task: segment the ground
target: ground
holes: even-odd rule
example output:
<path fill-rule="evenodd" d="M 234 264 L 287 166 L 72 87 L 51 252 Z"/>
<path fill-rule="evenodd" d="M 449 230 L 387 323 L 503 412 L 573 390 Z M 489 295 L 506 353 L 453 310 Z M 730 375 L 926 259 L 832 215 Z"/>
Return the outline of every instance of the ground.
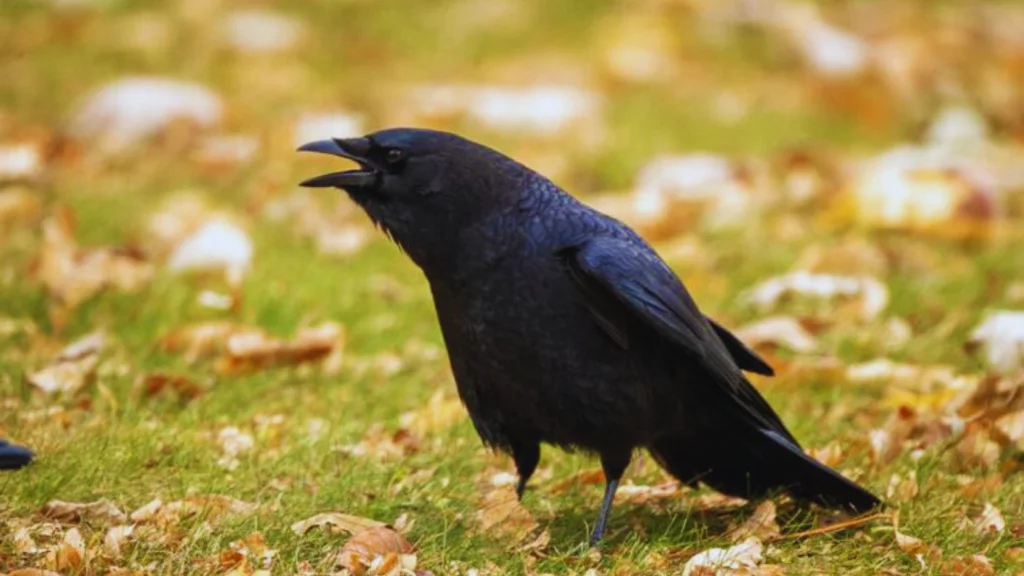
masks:
<path fill-rule="evenodd" d="M 298 535 L 291 525 L 322 512 L 341 512 L 398 525 L 415 548 L 418 569 L 435 573 L 677 574 L 696 552 L 733 544 L 731 528 L 749 519 L 758 502 L 734 507 L 707 490 L 656 492 L 667 480 L 642 453 L 626 475 L 641 494 L 616 505 L 600 555 L 580 549 L 596 516 L 602 489 L 592 457 L 544 448 L 540 470 L 524 501 L 537 526 L 519 509 L 488 512 L 512 462 L 484 450 L 458 404 L 427 286 L 417 269 L 380 234 L 342 256 L 325 252 L 303 223 L 322 211 L 330 223 L 364 232 L 368 227 L 339 194 L 324 189 L 297 218 L 270 218 L 275 200 L 294 197 L 297 182 L 333 164 L 292 154 L 294 117 L 302 111 L 341 108 L 362 112 L 367 128 L 421 120 L 484 140 L 544 170 L 581 197 L 628 189 L 653 154 L 699 152 L 772 163 L 794 150 L 829 158 L 872 154 L 916 137 L 928 109 L 857 94 L 839 102 L 830 91 L 855 92 L 856 83 L 819 82 L 767 32 L 699 34 L 704 24 L 684 8 L 647 8 L 669 20 L 671 47 L 624 35 L 676 57 L 678 67 L 667 81 L 631 82 L 603 69 L 601 53 L 633 11 L 603 1 L 583 9 L 574 2 L 357 2 L 259 3 L 299 19 L 305 27 L 298 46 L 275 56 L 241 53 L 220 41 L 226 3 L 113 1 L 63 6 L 17 0 L 0 6 L 0 142 L 51 143 L 42 173 L 0 190 L 24 205 L 0 217 L 0 435 L 31 447 L 39 459 L 24 470 L 0 474 L 0 571 L 30 566 L 103 573 L 110 565 L 152 574 L 217 574 L 261 568 L 224 552 L 254 532 L 275 552 L 273 574 L 329 573 L 347 536 L 317 529 Z M 939 419 L 961 389 L 924 386 L 921 373 L 853 381 L 847 367 L 885 357 L 912 367 L 947 366 L 954 374 L 979 378 L 990 371 L 982 355 L 964 345 L 988 310 L 1022 307 L 1019 199 L 982 226 L 1011 232 L 958 235 L 877 230 L 820 198 L 808 205 L 777 203 L 731 227 L 683 215 L 689 229 L 650 232 L 705 311 L 734 329 L 776 312 L 797 318 L 818 343 L 810 355 L 771 345 L 761 348 L 780 375 L 753 379 L 799 440 L 891 503 L 885 515 L 843 530 L 821 529 L 838 518 L 776 498 L 781 536 L 765 534 L 764 564 L 795 574 L 1013 573 L 1024 569 L 1024 476 L 1016 472 L 1020 444 L 964 445 L 973 433 L 944 430 Z M 192 79 L 223 94 L 225 132 L 252 135 L 262 146 L 254 158 L 236 163 L 195 160 L 193 130 L 175 130 L 115 155 L 94 154 L 92 138 L 64 132 L 88 91 L 128 73 Z M 605 99 L 598 136 L 583 137 L 578 126 L 556 135 L 512 134 L 463 119 L 421 118 L 407 108 L 407 83 L 574 81 L 580 75 Z M 180 275 L 168 271 L 165 246 L 152 238 L 151 217 L 185 190 L 208 203 L 193 220 L 217 209 L 232 213 L 253 243 L 252 262 L 236 290 L 218 274 Z M 286 340 L 301 327 L 333 322 L 327 360 L 248 369 L 236 359 L 190 359 L 161 345 L 176 329 L 214 320 L 258 328 Z M 745 298 L 752 285 L 799 268 L 812 248 L 835 255 L 834 268 L 878 278 L 890 295 L 882 313 L 863 320 L 844 308 L 788 302 L 764 310 Z M 87 251 L 110 245 L 140 247 L 153 276 L 127 291 L 108 286 L 73 306 L 61 306 L 55 294 L 80 279 L 68 271 L 47 288 L 39 260 L 58 243 L 43 242 L 44 221 Z M 218 517 L 207 509 L 155 528 L 133 518 L 61 521 L 56 535 L 46 533 L 46 503 L 109 500 L 127 514 L 158 498 L 166 503 L 218 493 L 259 507 Z M 80 389 L 63 395 L 42 393 L 32 379 L 66 345 L 100 329 L 107 341 Z M 75 526 L 88 552 L 80 563 L 47 554 Z M 113 524 L 134 524 L 138 533 L 115 552 L 103 539 Z M 927 16 L 945 24 L 962 4 L 945 3 Z M 985 530 L 987 505 L 1000 512 L 1000 527 Z M 897 438 L 886 456 L 872 430 Z M 44 550 L 36 555 L 24 549 L 23 528 Z M 203 290 L 229 302 L 226 307 L 201 304 Z M 891 513 L 898 511 L 899 533 L 922 540 L 920 545 L 897 538 Z M 521 548 L 546 529 L 551 542 Z M 909 328 L 909 339 L 892 335 L 893 323 Z M 60 224 L 64 207 L 74 214 L 75 226 Z M 898 434 L 900 417 L 918 427 Z M 730 93 L 744 103 L 733 118 Z M 156 390 L 166 376 L 180 379 Z"/>

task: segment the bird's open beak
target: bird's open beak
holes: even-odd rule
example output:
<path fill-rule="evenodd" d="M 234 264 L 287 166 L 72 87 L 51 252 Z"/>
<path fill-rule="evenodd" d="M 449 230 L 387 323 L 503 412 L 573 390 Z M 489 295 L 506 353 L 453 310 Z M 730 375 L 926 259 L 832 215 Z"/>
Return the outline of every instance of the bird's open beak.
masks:
<path fill-rule="evenodd" d="M 318 176 L 308 179 L 299 184 L 304 187 L 334 187 L 346 189 L 361 188 L 369 188 L 377 185 L 379 178 L 379 170 L 369 158 L 371 143 L 367 138 L 352 138 L 350 139 L 332 139 L 310 142 L 299 147 L 298 151 L 315 152 L 337 156 L 351 160 L 359 164 L 359 169 L 331 173 Z"/>

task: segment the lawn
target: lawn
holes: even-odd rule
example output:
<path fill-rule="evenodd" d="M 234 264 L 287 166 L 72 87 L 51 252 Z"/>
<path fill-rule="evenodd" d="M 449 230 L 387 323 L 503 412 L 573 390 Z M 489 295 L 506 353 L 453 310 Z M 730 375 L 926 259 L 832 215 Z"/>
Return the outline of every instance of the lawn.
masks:
<path fill-rule="evenodd" d="M 232 36 L 224 17 L 241 8 L 230 2 L 111 0 L 72 2 L 8 0 L 0 4 L 0 152 L 23 144 L 38 154 L 38 167 L 22 172 L 0 153 L 0 437 L 31 447 L 39 458 L 24 470 L 0 473 L 0 572 L 32 567 L 66 573 L 211 574 L 333 574 L 354 526 L 293 528 L 298 521 L 332 511 L 388 524 L 410 542 L 418 574 L 681 574 L 694 554 L 735 544 L 748 531 L 763 544 L 762 557 L 749 568 L 690 569 L 692 574 L 1008 574 L 1024 571 L 1024 380 L 1019 365 L 994 367 L 970 335 L 992 310 L 1024 309 L 1024 185 L 994 167 L 995 185 L 971 187 L 950 171 L 907 195 L 953 195 L 957 208 L 932 219 L 879 226 L 859 198 L 857 163 L 900 144 L 920 141 L 948 93 L 925 81 L 902 94 L 872 71 L 841 79 L 816 74 L 773 26 L 729 21 L 735 12 L 700 2 L 329 1 L 245 3 L 247 7 L 285 16 L 297 29 L 251 32 L 251 38 L 284 38 L 285 47 L 261 51 Z M 887 499 L 885 514 L 846 526 L 835 512 L 799 507 L 781 495 L 766 504 L 734 502 L 707 490 L 677 489 L 645 453 L 634 459 L 599 553 L 583 548 L 604 488 L 595 459 L 546 447 L 521 509 L 507 502 L 512 461 L 483 449 L 457 399 L 426 282 L 418 270 L 335 191 L 300 192 L 297 181 L 336 167 L 330 160 L 295 155 L 297 117 L 337 109 L 367 130 L 409 122 L 457 131 L 521 158 L 580 196 L 616 212 L 653 240 L 707 313 L 733 329 L 776 315 L 790 324 L 751 336 L 778 376 L 752 379 L 807 449 Z M 1024 48 L 965 40 L 970 3 L 899 2 L 872 33 L 919 42 L 923 70 L 942 69 L 971 89 L 963 99 L 979 109 L 1000 159 L 982 166 L 1023 166 L 1024 124 L 1007 109 L 1024 100 Z M 76 121 L 89 92 L 123 76 L 169 76 L 214 90 L 224 107 L 215 126 L 171 121 L 158 132 L 118 148 L 116 119 L 83 129 Z M 564 129 L 507 129 L 507 111 L 427 110 L 423 86 L 461 83 L 508 87 L 569 83 L 600 99 L 594 111 L 573 100 Z M 739 207 L 723 209 L 714 196 L 671 201 L 653 221 L 632 208 L 638 174 L 658 155 L 702 153 L 740 168 L 712 183 L 741 189 Z M 863 283 L 847 297 L 808 298 L 806 294 L 759 305 L 751 288 L 796 270 L 877 280 L 888 300 L 868 313 Z M 177 272 L 173 255 L 191 234 L 219 217 L 251 243 L 251 259 L 227 248 L 223 235 L 203 245 L 240 272 Z M 871 29 L 868 2 L 819 3 L 829 20 L 853 30 Z M 785 177 L 802 169 L 801 153 L 823 180 L 809 200 L 788 198 Z M 641 62 L 661 62 L 654 76 L 630 77 L 616 61 Z M 60 360 L 64 347 L 97 332 L 103 344 Z M 389 551 L 387 529 L 374 529 L 365 560 Z M 440 108 L 466 106 L 473 94 L 459 91 L 439 98 Z M 69 512 L 62 504 L 103 501 L 116 506 Z M 751 529 L 754 512 L 778 516 Z M 993 211 L 965 209 L 976 196 Z M 991 14 L 976 26 L 998 26 Z M 997 99 L 999 81 L 1012 95 Z"/>

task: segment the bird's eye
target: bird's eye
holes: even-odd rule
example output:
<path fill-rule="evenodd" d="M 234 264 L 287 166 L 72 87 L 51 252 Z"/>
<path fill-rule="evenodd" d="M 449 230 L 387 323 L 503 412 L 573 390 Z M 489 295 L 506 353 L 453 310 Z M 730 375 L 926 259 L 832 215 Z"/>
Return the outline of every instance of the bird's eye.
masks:
<path fill-rule="evenodd" d="M 386 162 L 391 165 L 396 165 L 402 162 L 406 158 L 405 152 L 400 149 L 394 148 L 387 150 L 385 157 Z"/>

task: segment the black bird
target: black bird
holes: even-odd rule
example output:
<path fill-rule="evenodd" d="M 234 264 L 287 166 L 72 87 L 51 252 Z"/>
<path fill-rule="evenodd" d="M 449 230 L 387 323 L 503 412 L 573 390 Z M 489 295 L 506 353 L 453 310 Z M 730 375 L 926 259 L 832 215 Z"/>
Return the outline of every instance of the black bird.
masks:
<path fill-rule="evenodd" d="M 626 225 L 579 202 L 543 176 L 492 149 L 449 133 L 398 127 L 359 138 L 322 140 L 298 148 L 354 160 L 360 168 L 310 178 L 302 186 L 342 188 L 422 270 L 428 280 L 459 393 L 484 444 L 511 454 L 519 474 L 519 497 L 538 463 L 541 443 L 598 454 L 605 474 L 607 487 L 590 543 L 601 539 L 617 486 L 636 448 L 646 448 L 669 473 L 689 484 L 704 483 L 723 493 L 750 498 L 781 489 L 800 499 L 862 512 L 877 506 L 878 498 L 806 454 L 777 415 L 740 370 L 771 374 L 771 368 L 728 331 L 703 315 L 679 279 L 646 242 Z"/>
<path fill-rule="evenodd" d="M 28 465 L 34 456 L 32 451 L 24 447 L 13 445 L 3 440 L 0 440 L 0 470 L 15 470 Z"/>

